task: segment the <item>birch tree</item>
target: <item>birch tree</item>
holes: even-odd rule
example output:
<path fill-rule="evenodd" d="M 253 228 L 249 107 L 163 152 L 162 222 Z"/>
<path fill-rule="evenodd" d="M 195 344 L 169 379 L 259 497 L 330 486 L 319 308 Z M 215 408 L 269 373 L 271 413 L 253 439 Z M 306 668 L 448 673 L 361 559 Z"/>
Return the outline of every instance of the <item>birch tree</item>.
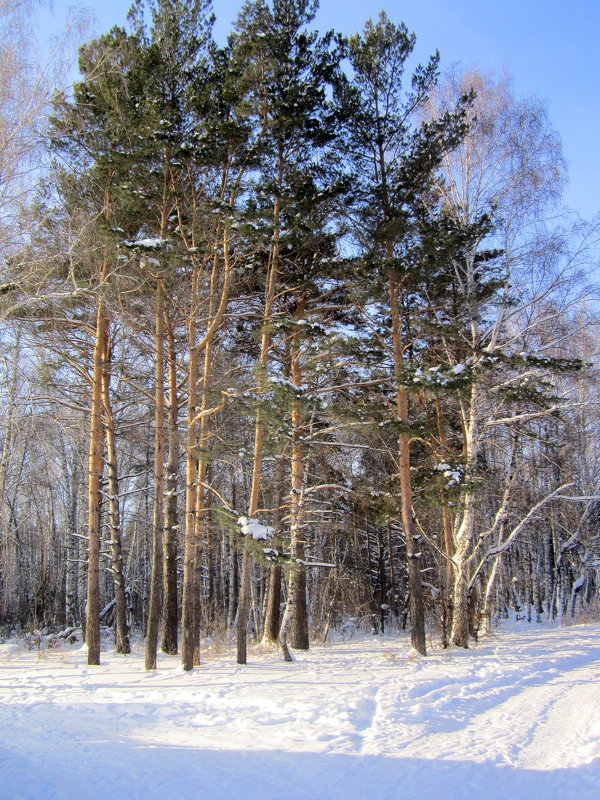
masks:
<path fill-rule="evenodd" d="M 469 371 L 472 377 L 467 391 L 458 394 L 463 442 L 464 493 L 458 513 L 454 516 L 452 554 L 454 582 L 452 642 L 466 648 L 469 636 L 468 597 L 471 586 L 469 571 L 475 548 L 494 534 L 504 519 L 509 496 L 506 492 L 490 529 L 484 532 L 478 526 L 477 499 L 478 463 L 490 428 L 501 425 L 517 426 L 543 414 L 552 403 L 544 399 L 544 382 L 551 370 L 577 365 L 553 360 L 543 349 L 537 348 L 528 334 L 535 329 L 540 305 L 572 280 L 571 265 L 556 265 L 556 238 L 543 226 L 543 210 L 557 199 L 562 181 L 562 161 L 559 142 L 539 104 L 513 99 L 506 79 L 494 84 L 475 73 L 450 76 L 431 104 L 438 114 L 450 92 L 452 98 L 472 87 L 477 97 L 470 112 L 472 128 L 462 144 L 443 158 L 443 179 L 438 185 L 443 211 L 457 230 L 472 233 L 448 263 L 453 272 L 452 285 L 461 309 L 458 338 L 443 338 L 448 368 Z M 478 221 L 487 218 L 489 224 L 478 227 Z"/>

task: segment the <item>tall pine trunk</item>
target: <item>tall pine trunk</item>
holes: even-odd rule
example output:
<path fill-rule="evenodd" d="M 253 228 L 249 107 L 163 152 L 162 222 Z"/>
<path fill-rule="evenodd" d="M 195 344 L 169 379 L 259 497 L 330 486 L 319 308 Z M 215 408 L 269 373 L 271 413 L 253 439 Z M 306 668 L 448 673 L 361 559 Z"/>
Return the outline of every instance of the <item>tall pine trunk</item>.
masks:
<path fill-rule="evenodd" d="M 156 294 L 155 331 L 155 431 L 153 525 L 150 599 L 149 603 L 146 636 L 145 668 L 152 671 L 156 667 L 161 602 L 163 555 L 164 494 L 164 472 L 165 409 L 164 380 L 164 285 L 159 279 Z"/>
<path fill-rule="evenodd" d="M 410 436 L 407 430 L 409 419 L 407 390 L 403 384 L 403 366 L 404 356 L 402 342 L 402 319 L 398 295 L 398 285 L 395 276 L 390 274 L 388 278 L 388 288 L 392 325 L 392 337 L 396 386 L 396 408 L 398 419 L 403 428 L 399 436 L 399 450 L 398 455 L 401 501 L 401 513 L 406 545 L 410 616 L 411 622 L 411 642 L 414 649 L 422 655 L 426 655 L 425 618 L 421 574 L 421 554 L 420 549 L 421 537 L 416 533 L 413 518 L 410 449 Z"/>
<path fill-rule="evenodd" d="M 445 558 L 442 559 L 440 580 L 442 592 L 442 639 L 443 647 L 448 647 L 451 633 L 453 613 L 453 603 L 452 598 L 454 582 L 454 571 L 453 567 L 454 545 L 451 511 L 449 507 L 446 489 L 440 488 L 440 502 L 442 513 L 444 552 Z M 440 399 L 436 396 L 435 403 L 435 409 L 439 443 L 442 451 L 439 455 L 442 461 L 445 460 L 446 448 L 446 437 Z"/>
<path fill-rule="evenodd" d="M 194 652 L 198 644 L 195 636 L 194 617 L 194 608 L 196 552 L 196 530 L 197 462 L 197 425 L 195 421 L 197 410 L 197 394 L 199 353 L 196 341 L 196 321 L 199 274 L 195 269 L 192 286 L 192 299 L 190 317 L 188 321 L 188 352 L 187 405 L 186 467 L 185 508 L 185 530 L 183 564 L 182 629 L 181 657 L 183 669 L 189 671 L 194 667 Z"/>
<path fill-rule="evenodd" d="M 275 564 L 270 567 L 267 591 L 266 611 L 262 643 L 266 646 L 277 643 L 279 636 L 280 620 L 282 569 L 281 565 Z M 276 493 L 274 526 L 276 532 L 281 531 L 283 503 L 283 488 L 285 472 L 285 461 L 283 455 L 278 458 L 276 470 Z"/>
<path fill-rule="evenodd" d="M 269 328 L 277 283 L 279 255 L 279 231 L 280 197 L 275 197 L 273 210 L 274 228 L 265 292 L 265 301 L 263 310 L 261 342 L 259 365 L 262 371 L 266 368 L 271 338 Z M 247 631 L 250 603 L 252 557 L 248 542 L 245 542 L 239 600 L 236 619 L 237 662 L 244 665 L 247 661 Z M 263 447 L 263 422 L 260 409 L 258 408 L 255 419 L 255 427 L 252 478 L 248 516 L 252 519 L 257 512 L 261 478 Z M 283 173 L 283 164 L 280 158 L 278 174 L 280 184 Z"/>
<path fill-rule="evenodd" d="M 199 629 L 200 585 L 198 574 L 200 566 L 199 555 L 199 517 L 202 513 L 204 491 L 205 461 L 200 447 L 208 441 L 208 418 L 224 407 L 224 392 L 220 405 L 209 409 L 207 396 L 208 374 L 203 389 L 200 411 L 198 405 L 199 362 L 201 354 L 205 353 L 205 365 L 210 364 L 211 350 L 215 335 L 221 324 L 227 307 L 231 274 L 230 241 L 228 227 L 222 229 L 223 255 L 223 269 L 221 281 L 220 269 L 221 263 L 216 253 L 213 259 L 210 280 L 210 290 L 206 330 L 201 340 L 197 342 L 197 316 L 199 308 L 199 272 L 194 270 L 190 316 L 188 323 L 188 396 L 186 454 L 186 520 L 184 550 L 184 568 L 182 614 L 182 665 L 185 670 L 191 670 L 199 653 Z"/>
<path fill-rule="evenodd" d="M 86 627 L 85 635 L 88 652 L 88 665 L 100 665 L 100 600 L 99 565 L 102 505 L 101 484 L 103 472 L 103 448 L 104 442 L 102 418 L 102 391 L 103 355 L 105 351 L 108 326 L 106 310 L 103 299 L 99 297 L 97 303 L 94 350 L 93 356 L 91 405 L 88 467 L 88 549 Z"/>
<path fill-rule="evenodd" d="M 177 427 L 179 402 L 177 379 L 175 342 L 173 327 L 167 318 L 166 328 L 168 347 L 168 413 L 167 417 L 168 431 L 168 450 L 165 485 L 166 489 L 166 499 L 164 511 L 164 542 L 163 553 L 164 557 L 163 576 L 163 612 L 162 623 L 163 627 L 161 649 L 166 653 L 173 655 L 178 651 L 178 599 L 177 586 L 178 518 L 177 497 L 179 466 L 179 444 Z"/>
<path fill-rule="evenodd" d="M 288 592 L 288 601 L 282 625 L 281 637 L 284 643 L 288 642 L 294 649 L 309 650 L 308 624 L 308 614 L 306 593 L 305 538 L 305 527 L 303 511 L 304 499 L 303 495 L 304 485 L 304 449 L 302 443 L 303 417 L 302 405 L 300 399 L 294 399 L 291 412 L 292 434 L 290 518 L 290 551 L 293 563 L 290 573 Z M 291 376 L 293 385 L 299 389 L 302 385 L 302 377 L 300 357 L 301 351 L 301 335 L 298 326 L 292 337 L 291 348 Z M 297 312 L 298 318 L 302 319 L 306 302 L 302 301 L 298 305 Z"/>
<path fill-rule="evenodd" d="M 130 650 L 122 550 L 122 536 L 119 503 L 119 481 L 116 439 L 116 429 L 110 393 L 112 353 L 110 337 L 107 331 L 103 360 L 102 381 L 102 394 L 105 430 L 108 488 L 108 517 L 109 541 L 115 600 L 115 648 L 117 653 L 128 654 Z"/>

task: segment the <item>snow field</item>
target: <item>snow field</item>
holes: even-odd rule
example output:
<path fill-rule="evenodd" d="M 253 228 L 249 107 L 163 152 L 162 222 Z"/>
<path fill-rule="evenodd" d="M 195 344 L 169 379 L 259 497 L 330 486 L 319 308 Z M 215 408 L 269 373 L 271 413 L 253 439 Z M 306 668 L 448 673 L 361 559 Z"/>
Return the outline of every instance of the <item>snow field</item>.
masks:
<path fill-rule="evenodd" d="M 232 656 L 213 658 L 189 673 L 182 672 L 175 657 L 160 656 L 156 673 L 144 672 L 142 652 L 127 657 L 104 652 L 101 667 L 87 667 L 83 650 L 24 651 L 12 644 L 0 645 L 0 800 L 132 800 L 187 799 L 339 800 L 433 800 L 477 798 L 512 800 L 597 800 L 600 796 L 600 625 L 554 628 L 522 624 L 506 628 L 469 651 L 436 649 L 425 659 L 412 656 L 405 639 L 381 637 L 317 646 L 290 665 L 279 660 L 279 653 L 253 656 L 248 667 L 237 667 Z"/>

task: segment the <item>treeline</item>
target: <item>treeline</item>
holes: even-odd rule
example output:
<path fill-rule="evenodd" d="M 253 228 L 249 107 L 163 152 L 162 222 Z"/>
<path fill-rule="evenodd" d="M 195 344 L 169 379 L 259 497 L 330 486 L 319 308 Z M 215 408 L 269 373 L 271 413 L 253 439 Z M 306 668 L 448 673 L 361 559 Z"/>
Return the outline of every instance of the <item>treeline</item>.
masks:
<path fill-rule="evenodd" d="M 201 638 L 235 631 L 238 662 L 246 663 L 246 633 L 289 652 L 346 625 L 410 627 L 413 647 L 425 655 L 428 632 L 463 648 L 496 615 L 515 610 L 531 619 L 551 618 L 596 602 L 599 570 L 596 327 L 587 302 L 588 227 L 571 225 L 558 206 L 564 174 L 560 145 L 539 103 L 514 99 L 507 81 L 456 72 L 440 78 L 438 55 L 413 67 L 415 36 L 383 15 L 350 38 L 313 30 L 314 4 L 303 0 L 255 0 L 244 5 L 225 48 L 215 45 L 207 0 L 137 0 L 126 24 L 80 48 L 80 82 L 55 98 L 48 139 L 52 162 L 27 216 L 27 234 L 5 249 L 1 294 L 4 313 L 0 498 L 0 619 L 3 628 L 85 626 L 90 665 L 99 663 L 101 623 L 114 619 L 117 652 L 128 653 L 131 627 L 146 631 L 146 668 L 155 668 L 157 649 L 181 654 L 185 670 L 197 663 Z"/>

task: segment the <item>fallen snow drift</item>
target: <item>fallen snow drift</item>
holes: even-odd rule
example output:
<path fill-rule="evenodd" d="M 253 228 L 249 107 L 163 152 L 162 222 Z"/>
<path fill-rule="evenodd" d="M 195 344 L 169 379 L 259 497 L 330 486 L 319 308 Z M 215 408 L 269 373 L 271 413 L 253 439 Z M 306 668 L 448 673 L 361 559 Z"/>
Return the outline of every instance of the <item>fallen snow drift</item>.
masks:
<path fill-rule="evenodd" d="M 82 650 L 24 652 L 13 645 L 0 645 L 0 797 L 4 800 L 156 800 L 204 798 L 211 800 L 287 800 L 380 799 L 401 800 L 524 799 L 597 800 L 600 795 L 600 625 L 546 629 L 522 623 L 466 651 L 435 651 L 425 659 L 411 657 L 405 639 L 376 637 L 316 647 L 292 664 L 281 663 L 278 654 L 254 656 L 249 667 L 237 667 L 229 656 L 211 660 L 189 673 L 181 672 L 176 658 L 161 655 L 156 673 L 144 672 L 142 652 L 126 657 L 104 652 L 101 667 L 87 667 Z"/>

